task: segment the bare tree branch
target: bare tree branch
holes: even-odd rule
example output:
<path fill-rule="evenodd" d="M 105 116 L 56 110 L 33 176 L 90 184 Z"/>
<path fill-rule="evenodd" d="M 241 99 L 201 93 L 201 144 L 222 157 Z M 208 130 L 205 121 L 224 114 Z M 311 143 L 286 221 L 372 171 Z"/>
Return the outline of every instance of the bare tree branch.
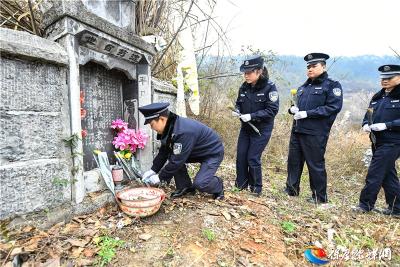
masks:
<path fill-rule="evenodd" d="M 182 27 L 185 22 L 186 19 L 189 14 L 194 3 L 194 0 L 192 0 L 187 12 L 184 17 L 181 23 L 173 37 L 167 46 L 164 50 L 160 57 L 159 57 L 157 62 L 155 64 L 153 68 L 156 69 L 159 64 L 161 61 L 164 55 L 165 55 L 169 48 L 172 44 L 176 38 L 180 31 Z"/>

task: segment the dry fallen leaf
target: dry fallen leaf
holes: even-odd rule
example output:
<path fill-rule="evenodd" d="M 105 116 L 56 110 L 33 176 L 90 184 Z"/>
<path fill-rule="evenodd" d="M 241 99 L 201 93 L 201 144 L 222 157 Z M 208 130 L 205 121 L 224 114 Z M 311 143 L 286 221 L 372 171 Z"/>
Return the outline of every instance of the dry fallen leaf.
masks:
<path fill-rule="evenodd" d="M 92 266 L 94 263 L 94 259 L 78 259 L 77 262 L 77 266 Z"/>
<path fill-rule="evenodd" d="M 21 247 L 18 247 L 14 248 L 11 252 L 10 257 L 12 257 L 16 255 L 20 254 L 24 251 L 23 250 Z"/>
<path fill-rule="evenodd" d="M 85 247 L 85 245 L 89 242 L 85 240 L 73 239 L 67 239 L 66 241 L 70 243 L 72 246 L 79 247 Z"/>
<path fill-rule="evenodd" d="M 222 214 L 225 218 L 225 219 L 229 221 L 230 219 L 231 221 L 231 216 L 228 212 L 224 211 L 221 212 Z"/>
<path fill-rule="evenodd" d="M 35 251 L 38 247 L 38 242 L 44 238 L 40 236 L 34 236 L 36 237 L 32 237 L 27 243 L 23 244 L 24 250 L 27 251 Z"/>
<path fill-rule="evenodd" d="M 264 240 L 263 240 L 259 238 L 254 238 L 254 242 L 257 243 L 265 243 Z"/>
<path fill-rule="evenodd" d="M 61 266 L 60 262 L 60 258 L 53 258 L 46 261 L 46 262 L 40 265 L 40 267 L 57 267 Z"/>
<path fill-rule="evenodd" d="M 79 228 L 80 226 L 76 224 L 72 223 L 68 223 L 62 231 L 63 234 L 66 234 L 71 232 Z"/>
<path fill-rule="evenodd" d="M 139 238 L 145 241 L 149 240 L 152 236 L 153 235 L 147 234 L 143 234 L 139 235 Z"/>
<path fill-rule="evenodd" d="M 88 258 L 90 258 L 94 256 L 95 255 L 95 251 L 94 250 L 89 248 L 85 248 L 83 252 L 83 255 Z"/>
<path fill-rule="evenodd" d="M 31 232 L 34 228 L 31 226 L 27 226 L 23 228 L 22 231 L 22 232 L 26 233 Z"/>
<path fill-rule="evenodd" d="M 78 258 L 81 254 L 83 252 L 84 248 L 80 247 L 73 247 L 72 249 L 72 253 L 71 257 L 74 258 Z"/>
<path fill-rule="evenodd" d="M 10 242 L 8 243 L 0 243 L 0 250 L 8 250 L 12 248 L 13 246 L 14 245 Z"/>

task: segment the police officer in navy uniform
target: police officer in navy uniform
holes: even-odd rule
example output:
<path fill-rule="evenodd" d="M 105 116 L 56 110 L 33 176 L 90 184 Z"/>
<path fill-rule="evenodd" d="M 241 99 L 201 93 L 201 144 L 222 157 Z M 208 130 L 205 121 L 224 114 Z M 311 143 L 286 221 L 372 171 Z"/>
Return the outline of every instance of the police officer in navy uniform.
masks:
<path fill-rule="evenodd" d="M 160 181 L 169 183 L 173 176 L 175 180 L 176 190 L 171 195 L 171 197 L 180 197 L 189 193 L 194 193 L 196 189 L 201 192 L 211 193 L 214 198 L 220 200 L 224 198 L 224 189 L 222 179 L 214 175 L 223 160 L 224 152 L 224 148 L 220 138 L 214 131 L 205 125 L 195 120 L 181 117 L 173 113 L 168 110 L 169 103 L 154 103 L 145 106 L 139 107 L 139 111 L 145 116 L 145 124 L 150 124 L 151 128 L 157 132 L 157 139 L 161 141 L 161 145 L 158 155 L 154 158 L 152 167 L 149 171 L 145 172 L 142 179 L 146 184 L 157 185 Z M 200 162 L 201 166 L 192 183 L 187 170 L 185 163 L 193 163 Z"/>
<path fill-rule="evenodd" d="M 275 84 L 269 80 L 268 73 L 261 56 L 257 56 L 246 59 L 240 67 L 240 71 L 244 73 L 245 82 L 241 85 L 236 103 L 236 111 L 231 114 L 240 118 L 241 122 L 241 127 L 237 145 L 237 155 L 236 168 L 237 176 L 235 184 L 240 190 L 249 188 L 256 196 L 260 196 L 262 191 L 262 182 L 261 155 L 269 141 L 274 124 L 274 120 L 279 108 L 279 104 L 278 93 Z"/>
<path fill-rule="evenodd" d="M 314 203 L 325 203 L 328 201 L 327 194 L 327 176 L 325 166 L 325 160 L 324 156 L 331 127 L 337 115 L 341 111 L 343 100 L 342 88 L 340 83 L 329 78 L 326 69 L 326 60 L 330 57 L 326 54 L 322 53 L 310 53 L 303 58 L 307 63 L 307 74 L 308 78 L 304 84 L 297 89 L 297 105 L 292 106 L 289 110 L 290 114 L 294 115 L 294 120 L 289 144 L 288 167 L 288 173 L 285 192 L 291 196 L 298 196 L 300 191 L 300 181 L 304 165 L 305 161 L 309 171 L 310 184 L 312 196 L 308 201 Z"/>
<path fill-rule="evenodd" d="M 400 185 L 395 166 L 395 162 L 399 158 L 400 152 L 400 65 L 385 65 L 378 68 L 381 73 L 381 81 L 382 89 L 373 96 L 368 108 L 372 114 L 366 114 L 363 121 L 363 130 L 371 133 L 372 147 L 373 155 L 366 178 L 366 183 L 360 194 L 359 205 L 352 210 L 359 212 L 367 212 L 374 209 L 376 200 L 381 187 L 383 187 L 388 208 L 383 210 L 376 210 L 386 215 L 400 216 Z M 371 115 L 372 121 L 367 117 Z"/>

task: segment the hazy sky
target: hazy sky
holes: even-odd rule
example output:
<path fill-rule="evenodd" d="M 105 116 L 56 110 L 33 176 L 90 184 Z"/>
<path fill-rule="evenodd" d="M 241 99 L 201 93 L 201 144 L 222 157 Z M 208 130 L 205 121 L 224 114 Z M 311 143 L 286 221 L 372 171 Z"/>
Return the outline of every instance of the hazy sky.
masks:
<path fill-rule="evenodd" d="M 333 56 L 354 56 L 367 54 L 380 55 L 394 55 L 389 46 L 400 53 L 400 0 L 269 0 L 217 0 L 217 9 L 215 14 L 222 25 L 228 25 L 231 48 L 234 54 L 238 53 L 242 45 L 251 45 L 255 48 L 259 48 L 263 50 L 271 50 L 282 55 L 304 55 L 310 52 L 325 52 Z"/>

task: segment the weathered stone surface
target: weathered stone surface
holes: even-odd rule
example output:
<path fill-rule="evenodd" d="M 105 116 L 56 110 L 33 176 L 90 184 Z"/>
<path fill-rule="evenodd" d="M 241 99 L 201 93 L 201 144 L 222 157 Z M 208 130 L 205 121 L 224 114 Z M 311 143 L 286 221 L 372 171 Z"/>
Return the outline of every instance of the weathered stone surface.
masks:
<path fill-rule="evenodd" d="M 64 161 L 56 159 L 31 161 L 26 163 L 16 163 L 0 167 L 0 196 L 0 220 L 33 211 L 41 210 L 59 205 L 64 202 L 70 201 L 71 193 L 69 164 Z"/>
<path fill-rule="evenodd" d="M 87 171 L 83 173 L 84 179 L 85 189 L 86 193 L 89 193 L 103 190 L 107 188 L 101 174 L 100 170 L 97 168 L 90 171 Z"/>
<path fill-rule="evenodd" d="M 85 5 L 83 2 L 89 3 L 86 1 L 46 1 L 47 7 L 44 9 L 43 24 L 47 32 L 56 32 L 56 29 L 51 29 L 53 23 L 57 23 L 61 19 L 66 16 L 71 17 L 85 24 L 89 25 L 121 40 L 153 55 L 156 53 L 154 46 L 146 42 L 134 33 L 134 17 L 130 16 L 126 16 L 122 15 L 118 19 L 115 15 L 111 20 L 110 16 L 114 16 L 110 13 L 116 14 L 115 10 L 112 12 L 108 12 L 108 17 L 104 16 L 104 12 L 97 13 L 93 3 Z M 128 4 L 128 6 L 135 4 L 130 1 L 125 1 L 128 3 L 122 3 L 120 15 L 125 12 L 127 8 L 124 8 L 123 5 Z"/>
<path fill-rule="evenodd" d="M 1 112 L 0 117 L 0 166 L 8 164 L 11 162 L 32 160 L 54 158 L 66 158 L 65 145 L 62 140 L 63 136 L 63 126 L 59 114 L 55 113 L 39 113 Z"/>
<path fill-rule="evenodd" d="M 20 57 L 24 57 L 33 58 L 37 60 L 45 61 L 64 65 L 68 64 L 68 59 L 66 51 L 58 44 L 54 42 L 26 32 L 17 31 L 4 28 L 0 28 L 0 52 L 3 54 L 8 54 L 17 55 Z"/>
<path fill-rule="evenodd" d="M 62 105 L 66 99 L 66 68 L 56 66 L 44 63 L 1 57 L 0 62 L 1 67 L 0 74 L 0 110 L 17 111 L 32 111 L 55 112 L 61 112 Z"/>
<path fill-rule="evenodd" d="M 166 102 L 170 103 L 170 105 L 169 109 L 174 112 L 175 112 L 176 103 L 177 89 L 171 84 L 167 82 L 158 80 L 153 77 L 152 76 L 152 80 L 151 84 L 154 91 L 153 101 L 156 102 Z"/>

